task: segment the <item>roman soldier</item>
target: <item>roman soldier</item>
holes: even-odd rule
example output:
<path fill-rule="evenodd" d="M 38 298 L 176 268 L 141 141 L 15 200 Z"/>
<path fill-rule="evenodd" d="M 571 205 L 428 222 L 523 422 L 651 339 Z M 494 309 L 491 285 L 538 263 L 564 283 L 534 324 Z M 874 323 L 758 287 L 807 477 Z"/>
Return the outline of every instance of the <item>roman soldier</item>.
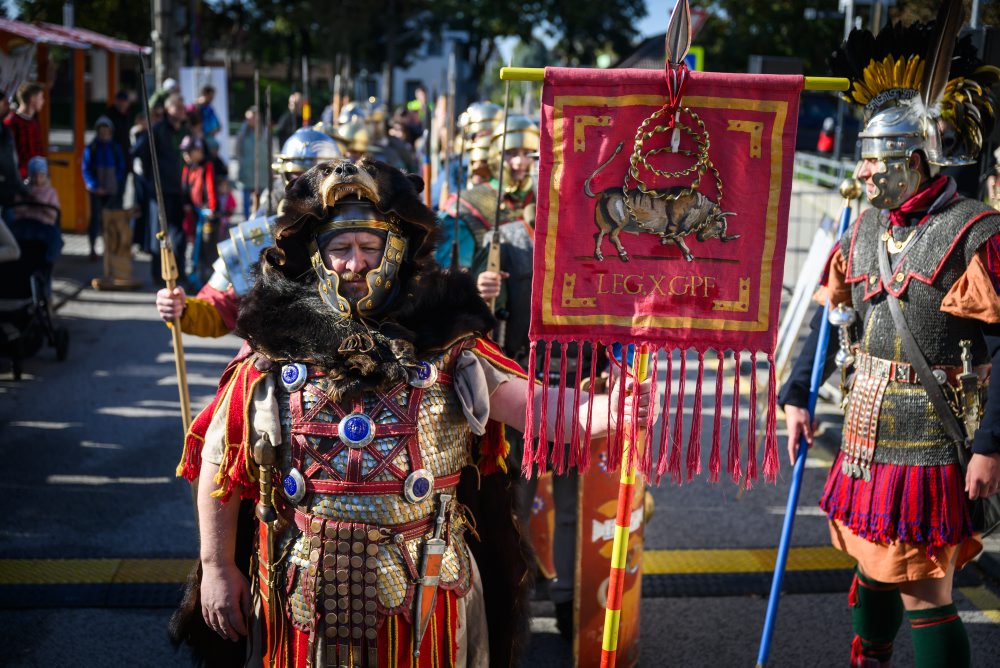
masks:
<path fill-rule="evenodd" d="M 417 666 L 512 665 L 526 571 L 511 512 L 503 424 L 524 429 L 528 380 L 485 335 L 495 324 L 468 273 L 439 271 L 434 262 L 434 213 L 420 202 L 421 179 L 367 158 L 358 163 L 340 160 L 319 164 L 291 185 L 275 227 L 275 244 L 262 255 L 258 278 L 239 311 L 238 330 L 251 347 L 227 369 L 215 401 L 194 421 L 181 469 L 186 478 L 199 477 L 202 576 L 186 606 L 222 638 L 251 634 L 266 666 Z M 257 501 L 256 574 L 249 583 L 237 567 L 236 523 L 240 496 Z M 555 408 L 560 395 L 555 391 L 538 393 L 530 419 L 548 402 L 546 432 L 555 434 L 557 413 L 586 427 L 587 409 Z M 610 428 L 606 402 L 593 406 L 593 429 L 599 434 Z M 638 387 L 640 417 L 656 405 L 646 383 Z"/>
<path fill-rule="evenodd" d="M 213 273 L 195 297 L 188 297 L 180 285 L 171 292 L 165 288 L 157 291 L 156 304 L 160 317 L 169 324 L 179 315 L 182 332 L 199 336 L 218 337 L 230 333 L 235 327 L 240 299 L 248 293 L 253 283 L 251 268 L 257 261 L 263 249 L 273 244 L 273 227 L 276 217 L 255 217 L 229 230 L 230 238 L 218 244 L 218 257 L 213 264 Z M 296 131 L 284 144 L 272 168 L 277 175 L 272 184 L 269 196 L 266 192 L 262 197 L 272 197 L 275 210 L 279 210 L 286 186 L 319 162 L 343 156 L 344 152 L 338 143 L 324 133 L 305 128 Z"/>
<path fill-rule="evenodd" d="M 440 211 L 440 225 L 442 240 L 437 253 L 438 262 L 443 266 L 451 266 L 455 257 L 459 267 L 470 268 L 477 248 L 482 247 L 484 234 L 494 227 L 497 217 L 497 192 L 500 170 L 504 169 L 503 194 L 500 204 L 500 224 L 523 219 L 524 208 L 535 201 L 534 180 L 532 169 L 533 157 L 539 149 L 539 128 L 535 122 L 524 116 L 513 116 L 507 121 L 506 144 L 502 124 L 495 127 L 490 140 L 488 157 L 491 179 L 449 196 Z M 477 139 L 474 134 L 470 146 L 475 149 Z"/>
<path fill-rule="evenodd" d="M 990 89 L 1000 81 L 1000 69 L 979 63 L 969 39 L 956 40 L 961 2 L 944 7 L 936 24 L 888 25 L 877 36 L 855 29 L 830 60 L 836 74 L 852 80 L 846 99 L 865 108 L 865 122 L 856 177 L 864 182 L 870 207 L 849 227 L 831 259 L 819 299 L 833 308 L 831 320 L 844 328 L 841 351 L 831 346 L 825 371 L 840 363 L 848 393 L 842 444 L 831 469 L 820 504 L 828 516 L 833 545 L 859 562 L 849 598 L 855 635 L 851 650 L 851 666 L 889 665 L 895 636 L 905 616 L 911 624 L 917 666 L 969 666 L 969 642 L 952 598 L 953 574 L 982 550 L 981 529 L 970 501 L 995 494 L 1000 486 L 1000 374 L 993 374 L 986 405 L 980 403 L 992 362 L 1000 361 L 1000 212 L 957 194 L 954 180 L 937 173 L 940 165 L 966 164 L 974 160 L 993 123 L 996 104 Z M 812 440 L 808 410 L 809 372 L 817 342 L 818 318 L 779 400 L 785 407 L 791 460 L 801 437 Z"/>

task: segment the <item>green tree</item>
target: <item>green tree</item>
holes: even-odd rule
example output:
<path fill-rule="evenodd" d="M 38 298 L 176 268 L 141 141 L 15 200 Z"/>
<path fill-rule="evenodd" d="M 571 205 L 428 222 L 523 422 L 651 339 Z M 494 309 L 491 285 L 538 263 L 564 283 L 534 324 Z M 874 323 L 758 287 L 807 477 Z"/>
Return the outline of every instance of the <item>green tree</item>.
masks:
<path fill-rule="evenodd" d="M 98 32 L 113 37 L 148 46 L 150 40 L 151 20 L 148 2 L 123 2 L 119 0 L 87 0 L 86 4 L 80 2 L 76 2 L 75 22 L 77 26 Z M 17 10 L 17 19 L 30 22 L 38 21 L 62 24 L 64 0 L 15 0 L 14 5 Z"/>

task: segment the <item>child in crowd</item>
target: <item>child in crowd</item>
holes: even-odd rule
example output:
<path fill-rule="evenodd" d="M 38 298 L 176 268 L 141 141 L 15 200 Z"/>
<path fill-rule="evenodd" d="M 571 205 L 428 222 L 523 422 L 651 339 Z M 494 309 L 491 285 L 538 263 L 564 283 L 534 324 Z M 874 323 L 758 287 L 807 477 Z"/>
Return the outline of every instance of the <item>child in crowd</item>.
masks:
<path fill-rule="evenodd" d="M 46 225 L 55 225 L 57 221 L 60 205 L 58 194 L 50 182 L 46 158 L 39 156 L 35 156 L 28 161 L 27 168 L 28 179 L 26 183 L 31 199 L 23 202 L 14 207 L 14 216 L 16 220 L 23 219 L 37 221 Z M 49 206 L 39 206 L 34 203 L 40 204 Z"/>
<path fill-rule="evenodd" d="M 188 135 L 182 141 L 180 147 L 184 161 L 182 176 L 182 186 L 185 202 L 184 230 L 189 240 L 193 239 L 198 221 L 199 210 L 209 210 L 214 214 L 218 207 L 215 168 L 213 161 L 206 159 L 203 140 Z"/>

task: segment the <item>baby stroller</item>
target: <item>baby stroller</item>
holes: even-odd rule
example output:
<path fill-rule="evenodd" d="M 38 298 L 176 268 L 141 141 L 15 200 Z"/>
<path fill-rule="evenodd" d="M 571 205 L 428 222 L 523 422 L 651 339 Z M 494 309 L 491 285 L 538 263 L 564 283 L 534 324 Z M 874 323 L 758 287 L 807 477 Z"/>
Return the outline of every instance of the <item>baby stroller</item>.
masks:
<path fill-rule="evenodd" d="M 21 256 L 17 261 L 0 263 L 0 356 L 11 358 L 14 380 L 20 380 L 23 372 L 23 360 L 32 356 L 45 344 L 55 348 L 57 360 L 64 361 L 68 353 L 69 333 L 66 327 L 56 326 L 52 307 L 50 282 L 53 265 L 62 247 L 62 239 L 59 224 L 58 208 L 33 202 L 31 206 L 53 208 L 57 213 L 56 225 L 50 225 L 24 218 L 16 220 L 9 226 L 21 249 Z"/>

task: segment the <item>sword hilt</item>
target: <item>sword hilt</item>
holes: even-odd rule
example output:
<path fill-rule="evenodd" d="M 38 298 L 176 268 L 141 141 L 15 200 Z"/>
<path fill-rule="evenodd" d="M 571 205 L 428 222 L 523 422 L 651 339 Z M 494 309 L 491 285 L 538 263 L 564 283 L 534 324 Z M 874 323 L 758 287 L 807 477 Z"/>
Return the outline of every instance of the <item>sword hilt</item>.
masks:
<path fill-rule="evenodd" d="M 435 528 L 432 540 L 438 540 L 442 539 L 444 525 L 447 519 L 447 510 L 452 497 L 451 495 L 445 494 L 439 494 L 439 504 L 437 517 L 435 519 Z"/>

